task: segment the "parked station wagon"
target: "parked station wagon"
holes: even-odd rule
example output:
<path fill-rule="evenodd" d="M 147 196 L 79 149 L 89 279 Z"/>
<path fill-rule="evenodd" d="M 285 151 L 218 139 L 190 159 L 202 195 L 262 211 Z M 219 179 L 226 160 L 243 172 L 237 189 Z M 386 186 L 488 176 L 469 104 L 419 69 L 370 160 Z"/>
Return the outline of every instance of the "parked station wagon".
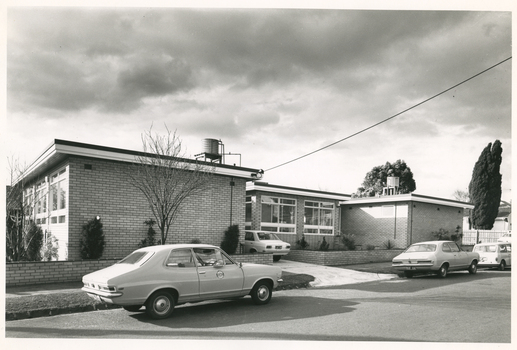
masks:
<path fill-rule="evenodd" d="M 392 259 L 392 267 L 398 271 L 403 271 L 404 275 L 409 278 L 418 273 L 434 273 L 443 278 L 447 275 L 449 271 L 465 270 L 474 275 L 477 271 L 477 266 L 479 259 L 479 254 L 475 252 L 469 252 L 462 250 L 454 241 L 430 241 L 426 242 L 420 242 L 410 246 L 401 254 Z"/>
<path fill-rule="evenodd" d="M 478 264 L 479 267 L 498 267 L 499 270 L 503 271 L 507 266 L 511 266 L 511 243 L 506 243 L 499 242 L 495 243 L 483 243 L 477 244 L 473 247 L 473 251 L 478 253 L 480 257 Z"/>
<path fill-rule="evenodd" d="M 290 244 L 282 241 L 278 237 L 275 233 L 271 232 L 263 231 L 245 231 L 245 235 L 244 248 L 245 253 L 269 253 L 273 254 L 273 260 L 276 261 L 280 260 L 282 256 L 287 255 L 290 251 Z"/>
<path fill-rule="evenodd" d="M 175 244 L 146 247 L 138 249 L 116 264 L 104 269 L 83 276 L 83 289 L 90 297 L 103 302 L 121 306 L 128 311 L 138 311 L 144 305 L 147 314 L 156 319 L 168 318 L 172 313 L 175 305 L 211 299 L 218 299 L 240 297 L 250 295 L 255 304 L 266 304 L 271 300 L 273 290 L 281 280 L 282 272 L 278 267 L 248 263 L 237 263 L 218 247 L 200 244 Z"/>

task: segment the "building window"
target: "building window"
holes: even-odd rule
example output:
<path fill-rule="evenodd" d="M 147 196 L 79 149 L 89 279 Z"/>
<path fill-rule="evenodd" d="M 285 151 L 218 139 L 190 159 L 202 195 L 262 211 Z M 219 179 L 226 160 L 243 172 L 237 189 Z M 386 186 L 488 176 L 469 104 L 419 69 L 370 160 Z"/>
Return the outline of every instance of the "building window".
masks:
<path fill-rule="evenodd" d="M 296 200 L 269 196 L 261 196 L 261 230 L 284 233 L 295 233 L 295 224 Z"/>
<path fill-rule="evenodd" d="M 311 234 L 317 234 L 334 235 L 334 225 L 335 207 L 333 202 L 327 202 L 305 201 L 304 215 L 304 233 Z"/>
<path fill-rule="evenodd" d="M 67 208 L 68 196 L 68 177 L 67 170 L 68 169 L 64 168 L 50 175 L 49 180 L 49 184 L 50 188 L 49 193 L 49 204 L 50 224 L 61 224 L 66 223 Z"/>

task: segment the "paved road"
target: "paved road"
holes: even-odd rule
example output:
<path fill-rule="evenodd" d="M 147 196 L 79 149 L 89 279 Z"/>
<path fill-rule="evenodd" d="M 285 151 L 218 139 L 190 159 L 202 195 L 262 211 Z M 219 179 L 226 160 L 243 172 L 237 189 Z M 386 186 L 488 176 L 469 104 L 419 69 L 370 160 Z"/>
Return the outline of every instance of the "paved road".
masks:
<path fill-rule="evenodd" d="M 240 300 L 211 302 L 180 306 L 170 319 L 158 321 L 151 320 L 143 313 L 130 313 L 120 309 L 6 322 L 6 338 L 116 338 L 120 339 L 139 338 L 217 340 L 240 340 L 359 341 L 404 342 L 408 341 L 425 342 L 510 343 L 511 293 L 511 272 L 481 270 L 476 276 L 465 272 L 451 273 L 446 279 L 440 279 L 435 276 L 387 280 L 340 286 L 274 292 L 272 302 L 264 306 L 255 306 L 248 297 Z"/>

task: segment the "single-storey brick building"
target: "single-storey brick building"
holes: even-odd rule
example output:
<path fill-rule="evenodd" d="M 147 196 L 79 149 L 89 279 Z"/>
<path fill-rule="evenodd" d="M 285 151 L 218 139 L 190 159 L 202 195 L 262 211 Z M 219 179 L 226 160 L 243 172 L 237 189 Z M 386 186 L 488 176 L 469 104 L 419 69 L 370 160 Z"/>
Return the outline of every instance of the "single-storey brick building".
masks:
<path fill-rule="evenodd" d="M 140 241 L 146 237 L 147 228 L 143 222 L 152 217 L 148 202 L 139 190 L 129 184 L 127 173 L 137 157 L 145 154 L 140 152 L 61 140 L 56 139 L 25 172 L 23 179 L 25 187 L 24 196 L 27 201 L 34 201 L 32 219 L 46 231 L 52 233 L 59 241 L 59 260 L 80 260 L 80 243 L 83 225 L 90 219 L 100 216 L 102 220 L 106 244 L 102 258 L 121 258 L 137 248 Z M 260 170 L 209 162 L 215 169 L 207 191 L 189 198 L 178 219 L 171 228 L 167 243 L 187 243 L 197 238 L 203 243 L 219 245 L 223 238 L 224 232 L 230 224 L 237 224 L 243 231 L 245 216 L 245 200 L 246 182 L 256 177 Z"/>
<path fill-rule="evenodd" d="M 413 243 L 429 240 L 434 240 L 433 232 L 437 232 L 441 229 L 448 231 L 449 235 L 454 234 L 458 226 L 460 234 L 463 229 L 463 218 L 465 209 L 472 209 L 473 205 L 463 202 L 415 194 L 402 194 L 375 197 L 355 198 L 341 203 L 341 226 L 343 234 L 352 234 L 356 244 L 364 247 L 369 245 L 383 248 L 389 240 L 393 247 L 404 248 Z"/>
<path fill-rule="evenodd" d="M 339 193 L 321 191 L 274 185 L 263 182 L 249 182 L 246 188 L 246 220 L 245 225 L 247 229 L 270 231 L 275 232 L 283 241 L 288 242 L 294 247 L 303 234 L 311 249 L 317 249 L 324 238 L 331 248 L 336 244 L 341 228 L 341 215 L 339 206 L 340 202 L 350 199 L 350 195 Z"/>

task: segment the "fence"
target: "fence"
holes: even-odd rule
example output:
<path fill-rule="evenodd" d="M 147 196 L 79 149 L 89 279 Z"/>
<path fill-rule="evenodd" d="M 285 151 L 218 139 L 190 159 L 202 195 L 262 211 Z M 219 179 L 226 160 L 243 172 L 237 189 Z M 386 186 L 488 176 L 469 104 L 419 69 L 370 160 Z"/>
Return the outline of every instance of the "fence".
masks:
<path fill-rule="evenodd" d="M 499 238 L 504 234 L 509 233 L 509 231 L 503 231 L 481 230 L 464 230 L 463 232 L 462 245 L 474 245 L 480 241 L 484 243 L 489 243 L 496 242 L 498 238 Z"/>

